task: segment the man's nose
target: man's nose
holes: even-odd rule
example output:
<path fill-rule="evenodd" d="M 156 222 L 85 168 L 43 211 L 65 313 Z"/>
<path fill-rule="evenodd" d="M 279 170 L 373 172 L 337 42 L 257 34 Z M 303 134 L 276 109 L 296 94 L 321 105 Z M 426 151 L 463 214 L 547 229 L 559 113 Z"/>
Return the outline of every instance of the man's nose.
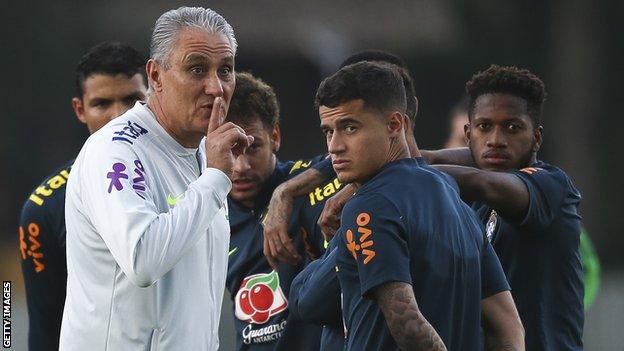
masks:
<path fill-rule="evenodd" d="M 110 114 L 108 120 L 111 120 L 121 115 L 126 112 L 129 108 L 128 106 L 121 102 L 117 102 L 112 105 L 112 106 L 110 110 Z"/>
<path fill-rule="evenodd" d="M 507 146 L 507 142 L 505 134 L 502 128 L 494 128 L 488 137 L 486 145 L 489 147 L 494 148 L 502 148 Z"/>
<path fill-rule="evenodd" d="M 344 141 L 337 133 L 333 133 L 327 143 L 328 145 L 328 152 L 331 154 L 338 154 L 344 151 L 345 150 L 345 146 Z"/>
<path fill-rule="evenodd" d="M 247 154 L 240 154 L 235 160 L 233 168 L 233 172 L 239 174 L 243 174 L 251 169 L 251 166 L 247 158 Z"/>
<path fill-rule="evenodd" d="M 222 82 L 220 78 L 219 79 L 218 74 L 219 73 L 215 72 L 210 74 L 206 77 L 205 84 L 205 93 L 215 97 L 219 97 L 223 96 L 224 92 Z"/>

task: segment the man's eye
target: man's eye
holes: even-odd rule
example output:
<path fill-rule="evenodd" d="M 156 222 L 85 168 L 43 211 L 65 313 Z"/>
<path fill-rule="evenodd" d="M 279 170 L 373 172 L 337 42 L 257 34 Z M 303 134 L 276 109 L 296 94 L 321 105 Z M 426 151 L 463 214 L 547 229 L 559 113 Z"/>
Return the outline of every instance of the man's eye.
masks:
<path fill-rule="evenodd" d="M 345 132 L 351 134 L 349 133 L 354 133 L 357 129 L 358 128 L 352 125 L 347 125 L 345 128 Z"/>
<path fill-rule="evenodd" d="M 205 73 L 205 71 L 203 67 L 199 66 L 195 66 L 190 69 L 191 73 L 193 73 L 195 75 L 201 75 Z"/>
<path fill-rule="evenodd" d="M 227 76 L 231 74 L 232 72 L 232 68 L 228 66 L 227 66 L 220 68 L 220 74 L 223 76 Z"/>
<path fill-rule="evenodd" d="M 98 108 L 107 108 L 110 104 L 110 102 L 104 101 L 100 101 L 93 103 L 92 106 Z"/>
<path fill-rule="evenodd" d="M 522 128 L 518 125 L 514 124 L 510 124 L 509 126 L 508 124 L 508 129 L 511 131 L 517 131 L 521 129 Z"/>
<path fill-rule="evenodd" d="M 489 126 L 488 124 L 484 123 L 479 123 L 478 125 L 477 123 L 477 128 L 481 130 L 486 130 Z"/>

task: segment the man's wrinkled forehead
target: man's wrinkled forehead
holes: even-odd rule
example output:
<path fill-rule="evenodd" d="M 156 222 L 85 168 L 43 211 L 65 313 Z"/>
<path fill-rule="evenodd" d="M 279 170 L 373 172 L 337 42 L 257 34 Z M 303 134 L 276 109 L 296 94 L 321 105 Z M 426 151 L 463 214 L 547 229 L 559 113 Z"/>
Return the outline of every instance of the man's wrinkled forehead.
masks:
<path fill-rule="evenodd" d="M 228 38 L 224 34 L 218 33 L 212 33 L 199 28 L 185 28 L 178 33 L 172 54 L 173 56 L 176 51 L 182 54 L 181 60 L 184 62 L 191 60 L 204 60 L 208 58 L 212 60 L 227 60 L 233 62 L 235 54 L 234 50 Z"/>

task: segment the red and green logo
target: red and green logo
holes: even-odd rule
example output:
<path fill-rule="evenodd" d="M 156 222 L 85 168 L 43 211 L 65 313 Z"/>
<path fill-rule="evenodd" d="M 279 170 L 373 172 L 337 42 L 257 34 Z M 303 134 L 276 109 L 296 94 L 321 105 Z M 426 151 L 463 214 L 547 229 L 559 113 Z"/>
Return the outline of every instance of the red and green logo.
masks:
<path fill-rule="evenodd" d="M 249 323 L 262 324 L 266 322 L 270 317 L 283 311 L 287 308 L 288 304 L 286 297 L 285 297 L 279 284 L 279 276 L 275 270 L 270 273 L 262 273 L 249 276 L 242 281 L 241 286 L 235 298 L 235 315 L 238 319 Z"/>

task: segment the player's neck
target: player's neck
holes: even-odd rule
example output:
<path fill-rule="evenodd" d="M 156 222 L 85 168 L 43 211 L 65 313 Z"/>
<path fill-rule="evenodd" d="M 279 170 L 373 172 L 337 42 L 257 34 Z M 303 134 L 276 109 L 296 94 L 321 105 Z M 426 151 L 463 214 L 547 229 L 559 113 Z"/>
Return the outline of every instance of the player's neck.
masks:
<path fill-rule="evenodd" d="M 407 146 L 411 157 L 413 158 L 418 157 L 422 157 L 422 155 L 417 145 L 417 143 L 413 135 L 407 137 Z"/>

